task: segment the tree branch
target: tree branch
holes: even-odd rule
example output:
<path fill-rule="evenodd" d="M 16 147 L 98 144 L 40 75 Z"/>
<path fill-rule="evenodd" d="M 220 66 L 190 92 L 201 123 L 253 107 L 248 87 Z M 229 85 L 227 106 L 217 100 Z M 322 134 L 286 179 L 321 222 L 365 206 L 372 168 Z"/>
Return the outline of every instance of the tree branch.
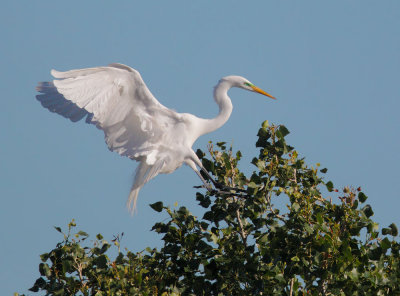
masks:
<path fill-rule="evenodd" d="M 294 278 L 291 279 L 290 288 L 290 294 L 288 295 L 292 296 L 293 292 Z"/>
<path fill-rule="evenodd" d="M 244 228 L 241 220 L 240 215 L 239 209 L 236 209 L 236 214 L 240 228 L 240 232 L 239 232 L 245 245 L 247 245 L 247 235 L 245 231 L 244 232 Z"/>

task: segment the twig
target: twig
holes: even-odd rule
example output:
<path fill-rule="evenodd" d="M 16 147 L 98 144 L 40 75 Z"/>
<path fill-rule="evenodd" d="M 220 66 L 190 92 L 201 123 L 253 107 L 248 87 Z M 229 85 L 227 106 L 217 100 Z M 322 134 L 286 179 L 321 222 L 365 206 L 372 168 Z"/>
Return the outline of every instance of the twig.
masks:
<path fill-rule="evenodd" d="M 245 245 L 246 245 L 247 239 L 247 235 L 245 231 L 244 232 L 244 228 L 242 222 L 240 218 L 240 214 L 239 209 L 236 209 L 236 214 L 240 228 L 240 234 Z"/>
<path fill-rule="evenodd" d="M 290 290 L 290 294 L 288 295 L 292 296 L 293 292 L 294 278 L 291 279 Z"/>
<path fill-rule="evenodd" d="M 74 258 L 75 264 L 76 262 L 76 267 L 78 271 L 78 275 L 81 283 L 82 283 L 82 288 L 85 288 L 86 284 L 86 281 L 85 283 L 84 278 L 82 272 L 82 264 L 77 262 L 79 261 L 76 259 L 78 258 Z"/>
<path fill-rule="evenodd" d="M 282 221 L 285 221 L 285 218 L 281 215 L 277 214 L 271 206 L 272 205 L 268 204 L 269 209 L 275 216 L 276 217 Z"/>

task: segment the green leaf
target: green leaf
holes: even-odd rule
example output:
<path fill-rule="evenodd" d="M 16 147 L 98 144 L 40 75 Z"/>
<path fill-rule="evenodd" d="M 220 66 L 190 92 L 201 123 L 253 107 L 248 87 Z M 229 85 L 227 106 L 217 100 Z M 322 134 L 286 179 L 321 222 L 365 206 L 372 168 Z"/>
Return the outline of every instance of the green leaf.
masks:
<path fill-rule="evenodd" d="M 370 205 L 367 204 L 362 210 L 367 217 L 371 217 L 374 213 Z"/>
<path fill-rule="evenodd" d="M 353 268 L 348 274 L 350 278 L 354 281 L 358 281 L 359 275 L 359 274 L 356 268 Z"/>
<path fill-rule="evenodd" d="M 334 187 L 333 183 L 330 181 L 329 181 L 325 184 L 327 189 L 329 192 L 332 192 Z"/>
<path fill-rule="evenodd" d="M 77 226 L 76 225 L 76 224 L 74 219 L 73 218 L 69 224 L 68 223 L 68 228 L 70 229 Z"/>
<path fill-rule="evenodd" d="M 163 202 L 160 201 L 152 204 L 150 204 L 150 207 L 154 210 L 158 212 L 161 212 L 163 208 Z"/>
<path fill-rule="evenodd" d="M 49 267 L 48 264 L 42 263 L 39 266 L 39 271 L 42 276 L 50 277 L 51 276 L 51 272 Z"/>
<path fill-rule="evenodd" d="M 323 222 L 323 218 L 321 213 L 320 212 L 316 214 L 316 217 L 318 224 L 322 224 Z"/>
<path fill-rule="evenodd" d="M 223 153 L 222 157 L 224 161 L 225 167 L 229 170 L 233 169 L 232 168 L 230 161 L 229 155 L 225 153 Z"/>
<path fill-rule="evenodd" d="M 54 227 L 58 232 L 62 233 L 62 229 L 59 227 L 54 226 Z"/>
<path fill-rule="evenodd" d="M 388 226 L 391 228 L 392 232 L 391 231 L 392 236 L 397 236 L 398 234 L 398 230 L 397 226 L 393 223 Z"/>
<path fill-rule="evenodd" d="M 213 222 L 214 218 L 214 215 L 212 211 L 208 211 L 204 213 L 203 218 L 203 219 L 207 220 L 211 222 Z"/>
<path fill-rule="evenodd" d="M 203 230 L 207 230 L 209 225 L 209 224 L 203 221 L 202 222 L 201 220 L 200 225 Z"/>
<path fill-rule="evenodd" d="M 62 269 L 64 274 L 67 273 L 71 272 L 73 269 L 74 268 L 74 264 L 72 260 L 66 259 L 61 262 L 62 264 Z"/>
<path fill-rule="evenodd" d="M 359 192 L 358 194 L 358 198 L 361 203 L 364 203 L 367 199 L 368 198 L 363 192 Z"/>
<path fill-rule="evenodd" d="M 296 202 L 292 204 L 292 208 L 294 212 L 296 212 L 300 209 L 300 205 Z"/>
<path fill-rule="evenodd" d="M 98 257 L 97 257 L 95 261 L 95 264 L 100 268 L 106 268 L 107 266 L 107 259 L 106 255 L 102 255 Z"/>
<path fill-rule="evenodd" d="M 312 234 L 314 233 L 314 229 L 313 229 L 312 225 L 308 224 L 304 224 L 304 228 L 307 232 L 307 233 L 311 235 Z"/>
<path fill-rule="evenodd" d="M 264 243 L 268 242 L 269 236 L 268 238 L 268 233 L 264 234 L 258 239 L 259 244 L 260 243 L 266 244 Z"/>
<path fill-rule="evenodd" d="M 210 246 L 205 242 L 202 240 L 200 240 L 197 244 L 197 250 L 201 252 L 202 251 L 203 251 L 211 249 L 211 246 Z"/>
<path fill-rule="evenodd" d="M 291 258 L 291 261 L 298 262 L 301 260 L 296 256 L 295 256 Z"/>
<path fill-rule="evenodd" d="M 278 273 L 275 277 L 275 279 L 279 282 L 285 282 L 285 279 L 283 274 L 281 272 L 279 275 Z"/>
<path fill-rule="evenodd" d="M 65 294 L 64 288 L 63 288 L 53 291 L 54 296 L 64 296 Z"/>
<path fill-rule="evenodd" d="M 280 125 L 279 130 L 280 133 L 283 139 L 285 137 L 290 133 L 289 131 L 284 125 Z"/>
<path fill-rule="evenodd" d="M 213 233 L 212 232 L 211 237 L 212 241 L 216 244 L 218 241 L 218 236 L 217 236 Z"/>
<path fill-rule="evenodd" d="M 326 172 L 327 174 L 328 169 L 326 168 L 324 168 L 320 170 L 320 172 L 325 174 Z"/>
<path fill-rule="evenodd" d="M 380 244 L 383 249 L 385 250 L 390 248 L 391 247 L 391 243 L 389 239 L 386 236 L 381 242 Z"/>
<path fill-rule="evenodd" d="M 270 133 L 263 129 L 260 129 L 257 135 L 259 138 L 256 143 L 256 147 L 264 147 L 269 143 L 267 142 L 271 135 L 270 134 Z"/>
<path fill-rule="evenodd" d="M 252 182 L 251 182 L 246 185 L 250 188 L 254 188 L 254 189 L 259 187 L 256 183 Z"/>
<path fill-rule="evenodd" d="M 227 143 L 225 142 L 218 142 L 216 143 L 218 147 L 219 147 L 223 150 L 227 149 L 226 148 L 225 144 Z"/>
<path fill-rule="evenodd" d="M 76 233 L 80 236 L 84 236 L 88 237 L 89 236 L 86 232 L 82 231 L 78 231 L 80 232 Z"/>
<path fill-rule="evenodd" d="M 372 222 L 370 223 L 369 223 L 367 227 L 368 233 L 370 233 L 375 232 L 379 230 L 379 226 L 378 223 Z"/>
<path fill-rule="evenodd" d="M 43 253 L 45 254 L 40 255 L 40 257 L 42 261 L 42 262 L 46 262 L 48 260 L 49 256 L 49 254 L 47 253 Z"/>
<path fill-rule="evenodd" d="M 196 200 L 200 202 L 199 203 L 202 207 L 207 208 L 210 206 L 211 202 L 211 200 L 209 196 L 205 196 L 202 194 L 197 192 L 196 195 Z"/>
<path fill-rule="evenodd" d="M 46 281 L 44 279 L 40 277 L 41 278 L 37 279 L 33 287 L 29 289 L 29 291 L 36 292 L 40 291 L 39 290 L 39 288 L 44 288 L 46 285 Z"/>
<path fill-rule="evenodd" d="M 282 134 L 279 129 L 277 130 L 276 130 L 275 134 L 278 139 L 282 141 L 284 141 L 284 138 Z M 284 142 L 280 143 L 283 144 L 283 143 Z"/>
<path fill-rule="evenodd" d="M 198 159 L 202 159 L 205 155 L 203 151 L 199 149 L 197 149 L 196 151 L 196 155 L 200 158 Z"/>
<path fill-rule="evenodd" d="M 265 169 L 265 162 L 261 160 L 258 160 L 256 166 L 257 164 L 258 169 L 261 171 Z"/>
<path fill-rule="evenodd" d="M 204 167 L 207 171 L 212 172 L 214 173 L 215 171 L 215 167 L 213 162 L 208 159 L 204 158 L 202 159 L 202 163 Z"/>
<path fill-rule="evenodd" d="M 236 157 L 239 161 L 241 159 L 242 155 L 241 151 L 238 150 L 236 153 Z"/>

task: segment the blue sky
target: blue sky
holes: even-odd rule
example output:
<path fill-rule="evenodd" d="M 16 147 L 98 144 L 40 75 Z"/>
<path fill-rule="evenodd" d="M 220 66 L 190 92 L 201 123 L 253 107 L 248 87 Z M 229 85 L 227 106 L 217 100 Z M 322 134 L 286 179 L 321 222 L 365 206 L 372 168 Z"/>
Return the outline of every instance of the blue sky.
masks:
<path fill-rule="evenodd" d="M 38 276 L 39 255 L 51 249 L 61 238 L 52 226 L 65 227 L 72 218 L 76 219 L 79 228 L 94 235 L 100 232 L 110 240 L 114 234 L 125 233 L 122 245 L 134 251 L 160 245 L 160 237 L 149 231 L 154 223 L 166 217 L 149 209 L 148 204 L 161 200 L 166 204 L 186 205 L 193 213 L 201 215 L 192 186 L 201 184 L 189 167 L 183 167 L 171 175 L 162 175 L 148 183 L 140 193 L 137 213 L 132 218 L 124 207 L 136 163 L 108 151 L 100 131 L 82 122 L 75 124 L 44 109 L 35 99 L 35 84 L 50 79 L 49 69 L 65 70 L 105 65 L 114 62 L 124 63 L 139 70 L 151 91 L 163 104 L 180 112 L 190 112 L 202 117 L 214 117 L 218 109 L 212 98 L 212 88 L 222 76 L 233 74 L 244 76 L 279 99 L 274 101 L 237 89 L 229 91 L 235 108 L 229 122 L 219 130 L 199 139 L 193 147 L 205 150 L 208 141 L 226 141 L 244 153 L 242 168 L 249 173 L 253 169 L 247 164 L 256 152 L 254 145 L 258 128 L 263 120 L 286 125 L 291 132 L 288 140 L 310 164 L 320 163 L 329 169 L 327 176 L 339 188 L 346 185 L 361 186 L 375 212 L 374 219 L 384 226 L 394 222 L 400 224 L 398 212 L 400 201 L 398 190 L 400 158 L 399 121 L 400 97 L 400 1 L 353 1 L 204 1 L 194 4 L 183 1 L 154 2 L 150 1 L 7 1 L 0 10 L 1 56 L 1 91 L 0 185 L 2 205 L 0 209 L 0 275 L 4 295 L 26 291 Z"/>

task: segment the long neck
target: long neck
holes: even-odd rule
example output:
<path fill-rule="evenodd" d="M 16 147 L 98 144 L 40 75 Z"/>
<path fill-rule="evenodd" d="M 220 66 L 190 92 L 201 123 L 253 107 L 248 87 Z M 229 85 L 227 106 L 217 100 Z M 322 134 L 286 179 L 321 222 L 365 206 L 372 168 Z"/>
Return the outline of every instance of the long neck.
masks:
<path fill-rule="evenodd" d="M 219 113 L 215 118 L 211 119 L 206 119 L 203 126 L 203 134 L 208 133 L 214 131 L 224 125 L 229 118 L 232 112 L 233 107 L 231 100 L 227 94 L 228 90 L 232 87 L 232 84 L 227 81 L 222 80 L 214 87 L 214 101 L 218 104 L 219 108 Z"/>

